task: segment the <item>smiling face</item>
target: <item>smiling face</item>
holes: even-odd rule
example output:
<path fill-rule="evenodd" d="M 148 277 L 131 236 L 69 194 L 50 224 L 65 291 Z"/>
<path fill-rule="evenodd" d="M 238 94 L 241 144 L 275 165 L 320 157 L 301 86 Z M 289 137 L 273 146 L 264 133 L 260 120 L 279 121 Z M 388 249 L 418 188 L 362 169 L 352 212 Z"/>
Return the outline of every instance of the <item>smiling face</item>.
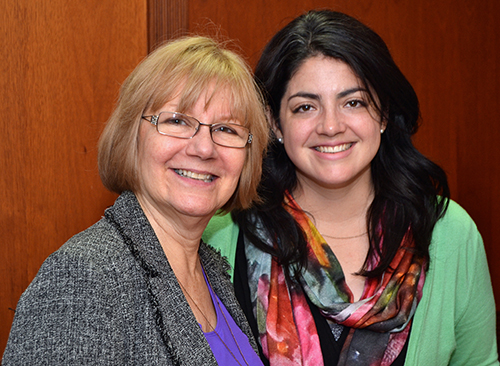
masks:
<path fill-rule="evenodd" d="M 210 129 L 203 125 L 192 139 L 183 139 L 161 135 L 157 131 L 155 126 L 147 121 L 142 120 L 139 132 L 138 165 L 139 169 L 140 189 L 137 195 L 145 211 L 161 213 L 163 217 L 176 217 L 183 215 L 209 218 L 228 201 L 236 189 L 245 160 L 245 148 L 241 149 L 224 147 L 214 144 L 210 136 Z M 232 105 L 229 90 L 221 89 L 212 94 L 209 89 L 186 113 L 207 124 L 222 123 L 242 123 L 232 118 L 230 107 Z M 176 97 L 151 114 L 157 114 L 162 111 L 178 111 L 180 97 Z M 210 101 L 207 107 L 208 97 Z"/>
<path fill-rule="evenodd" d="M 290 81 L 281 102 L 279 128 L 275 127 L 275 132 L 278 137 L 282 137 L 286 152 L 296 168 L 299 185 L 303 190 L 307 187 L 328 188 L 342 188 L 358 183 L 371 187 L 371 177 L 370 164 L 379 149 L 381 138 L 381 130 L 384 126 L 371 103 L 366 90 L 348 65 L 335 59 L 322 56 L 316 56 L 306 60 L 299 68 Z"/>

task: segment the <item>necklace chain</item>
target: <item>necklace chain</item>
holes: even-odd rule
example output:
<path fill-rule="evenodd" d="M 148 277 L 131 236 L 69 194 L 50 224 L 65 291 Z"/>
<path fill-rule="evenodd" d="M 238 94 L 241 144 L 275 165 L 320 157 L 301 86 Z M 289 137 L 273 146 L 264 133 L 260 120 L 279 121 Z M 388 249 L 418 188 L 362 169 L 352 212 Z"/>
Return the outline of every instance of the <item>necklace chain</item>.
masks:
<path fill-rule="evenodd" d="M 367 234 L 366 230 L 365 232 L 362 233 L 357 235 L 352 236 L 340 237 L 333 236 L 324 234 L 321 234 L 322 236 L 334 239 L 340 239 L 338 240 L 347 239 L 351 239 L 361 237 Z"/>
<path fill-rule="evenodd" d="M 183 290 L 191 300 L 200 313 L 204 317 L 208 324 L 219 339 L 235 360 L 240 366 L 241 364 L 231 350 L 218 333 L 215 328 L 210 322 L 207 317 L 187 290 L 178 279 L 179 284 Z M 217 305 L 231 334 L 234 341 L 246 365 L 249 366 L 249 365 L 237 341 L 222 309 L 217 297 L 216 298 Z M 206 277 L 210 288 L 212 288 L 210 281 L 208 277 Z M 202 264 L 203 271 L 205 271 Z"/>
<path fill-rule="evenodd" d="M 244 354 L 240 348 L 240 347 L 232 330 L 222 309 L 218 299 L 216 299 L 217 304 L 227 326 L 230 331 L 232 337 L 238 349 L 238 350 L 244 361 L 247 366 L 249 365 L 246 359 Z M 224 342 L 221 340 L 224 344 L 228 350 L 238 363 L 240 365 L 241 365 L 234 355 Z M 219 338 L 220 340 L 220 335 Z"/>
<path fill-rule="evenodd" d="M 182 284 L 179 279 L 178 282 L 183 290 L 187 295 L 201 314 L 205 319 L 212 330 L 213 331 L 215 332 L 215 328 L 208 319 L 200 308 L 187 290 Z"/>

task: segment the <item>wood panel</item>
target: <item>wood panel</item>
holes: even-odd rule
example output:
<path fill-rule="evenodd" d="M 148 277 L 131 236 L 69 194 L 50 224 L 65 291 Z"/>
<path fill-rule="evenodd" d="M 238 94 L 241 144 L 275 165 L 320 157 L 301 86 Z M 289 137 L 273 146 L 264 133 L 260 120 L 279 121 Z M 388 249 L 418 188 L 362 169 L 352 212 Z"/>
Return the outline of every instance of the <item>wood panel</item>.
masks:
<path fill-rule="evenodd" d="M 2 138 L 0 146 L 0 238 L 0 352 L 3 353 L 18 298 L 35 275 L 44 259 L 71 236 L 89 226 L 101 217 L 104 209 L 114 201 L 115 196 L 104 189 L 98 176 L 96 160 L 96 144 L 100 133 L 114 105 L 120 85 L 135 66 L 147 53 L 146 0 L 90 0 L 86 1 L 48 0 L 34 1 L 26 0 L 8 1 L 2 0 L 0 16 L 0 45 L 2 50 L 0 88 L 0 107 Z"/>
<path fill-rule="evenodd" d="M 185 0 L 148 0 L 148 47 L 150 52 L 158 46 L 170 39 L 182 36 L 188 33 L 188 2 Z"/>
<path fill-rule="evenodd" d="M 378 32 L 387 43 L 397 63 L 414 86 L 420 99 L 423 119 L 421 129 L 414 140 L 421 151 L 444 167 L 448 174 L 453 197 L 469 212 L 477 224 L 483 236 L 488 256 L 497 302 L 500 306 L 500 247 L 496 238 L 500 237 L 500 194 L 497 188 L 500 184 L 500 129 L 497 109 L 500 105 L 500 94 L 497 89 L 500 84 L 499 65 L 500 43 L 499 26 L 500 2 L 493 0 L 463 1 L 444 0 L 437 2 L 430 0 L 413 1 L 395 0 L 311 0 L 291 1 L 287 0 L 240 2 L 229 0 L 191 0 L 189 11 L 190 30 L 203 32 L 208 21 L 219 24 L 225 35 L 238 40 L 241 48 L 251 64 L 255 65 L 263 47 L 275 32 L 296 16 L 307 10 L 315 8 L 330 8 L 355 16 Z"/>

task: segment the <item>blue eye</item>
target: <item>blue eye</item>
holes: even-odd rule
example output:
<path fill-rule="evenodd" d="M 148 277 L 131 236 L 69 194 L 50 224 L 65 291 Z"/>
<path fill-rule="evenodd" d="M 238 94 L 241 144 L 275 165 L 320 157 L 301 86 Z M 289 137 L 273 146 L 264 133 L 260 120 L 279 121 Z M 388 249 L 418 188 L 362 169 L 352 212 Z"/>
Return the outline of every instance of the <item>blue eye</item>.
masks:
<path fill-rule="evenodd" d="M 215 132 L 226 134 L 238 134 L 235 128 L 233 128 L 227 125 L 216 125 L 218 126 L 214 126 L 212 131 Z"/>
<path fill-rule="evenodd" d="M 159 122 L 163 124 L 178 125 L 186 125 L 190 124 L 185 120 L 180 118 L 168 118 Z"/>

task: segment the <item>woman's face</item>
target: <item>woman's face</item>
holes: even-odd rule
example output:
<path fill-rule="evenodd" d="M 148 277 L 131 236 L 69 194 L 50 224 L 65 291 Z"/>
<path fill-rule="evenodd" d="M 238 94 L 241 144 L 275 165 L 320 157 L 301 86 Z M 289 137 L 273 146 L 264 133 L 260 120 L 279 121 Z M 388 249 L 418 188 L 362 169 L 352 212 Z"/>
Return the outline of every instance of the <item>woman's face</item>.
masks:
<path fill-rule="evenodd" d="M 166 217 L 182 215 L 201 217 L 210 217 L 229 200 L 235 191 L 245 161 L 246 149 L 230 148 L 217 145 L 211 139 L 209 127 L 203 125 L 192 139 L 182 139 L 159 134 L 153 124 L 143 120 L 139 132 L 138 167 L 139 165 L 140 192 L 136 192 L 142 205 L 148 206 Z M 229 90 L 221 89 L 213 95 L 210 90 L 200 98 L 192 108 L 185 112 L 205 124 L 224 123 L 241 123 L 236 120 L 231 120 L 231 100 Z M 162 111 L 178 112 L 179 96 L 164 105 L 156 114 Z M 207 108 L 207 98 L 212 98 Z"/>
<path fill-rule="evenodd" d="M 371 185 L 371 177 L 370 164 L 379 149 L 381 138 L 381 129 L 385 128 L 371 104 L 366 90 L 348 65 L 335 59 L 322 56 L 316 56 L 306 60 L 293 76 L 281 101 L 280 118 L 280 129 L 274 128 L 278 137 L 282 137 L 285 149 L 296 169 L 300 187 L 314 186 L 326 188 L 342 188 L 358 182 Z"/>

